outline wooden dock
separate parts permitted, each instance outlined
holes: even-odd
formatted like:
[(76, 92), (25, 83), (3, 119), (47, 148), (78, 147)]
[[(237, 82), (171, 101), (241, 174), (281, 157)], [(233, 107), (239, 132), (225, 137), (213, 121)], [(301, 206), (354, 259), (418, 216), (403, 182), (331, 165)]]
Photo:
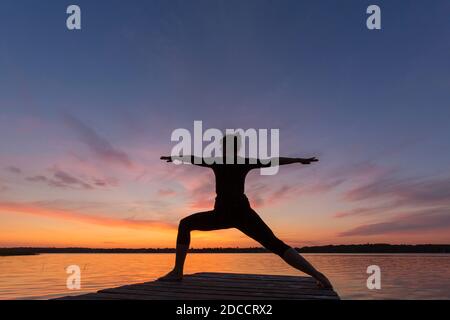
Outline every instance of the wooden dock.
[(179, 282), (154, 281), (101, 290), (95, 293), (59, 298), (59, 300), (319, 300), (323, 299), (330, 300), (339, 300), (337, 293), (330, 289), (319, 288), (316, 283), (311, 277), (266, 275), (219, 273), (205, 273), (187, 275)]

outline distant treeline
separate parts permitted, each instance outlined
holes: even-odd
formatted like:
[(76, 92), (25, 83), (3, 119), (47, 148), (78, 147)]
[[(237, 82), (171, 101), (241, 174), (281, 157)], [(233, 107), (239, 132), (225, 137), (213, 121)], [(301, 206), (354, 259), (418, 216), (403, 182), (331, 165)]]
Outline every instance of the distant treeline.
[[(297, 251), (303, 253), (450, 253), (450, 245), (423, 244), (421, 245), (401, 245), (379, 244), (360, 244), (356, 245), (337, 245), (315, 246), (296, 248)], [(70, 248), (29, 248), (23, 247), (21, 248), (0, 248), (0, 256), (26, 255), (66, 253), (175, 253), (175, 248), (151, 248), (133, 249), (115, 248), (111, 249), (83, 248), (74, 247)], [(198, 253), (268, 253), (266, 249), (257, 247), (245, 248), (219, 248), (204, 248), (198, 249), (192, 248), (189, 252)]]
[(379, 244), (359, 244), (355, 245), (336, 245), (314, 246), (308, 247), (296, 248), (298, 252), (305, 253), (450, 253), (450, 245), (446, 244), (441, 245), (433, 244), (404, 245)]

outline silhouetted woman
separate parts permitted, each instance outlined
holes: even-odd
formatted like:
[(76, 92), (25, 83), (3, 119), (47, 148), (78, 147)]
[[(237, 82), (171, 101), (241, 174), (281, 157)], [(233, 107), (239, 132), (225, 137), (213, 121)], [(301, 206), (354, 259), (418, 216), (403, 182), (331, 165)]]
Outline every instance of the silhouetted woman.
[[(216, 187), (216, 196), (214, 209), (210, 211), (197, 213), (184, 218), (180, 221), (178, 230), (175, 265), (172, 271), (158, 279), (162, 281), (176, 281), (182, 279), (184, 263), (190, 242), (190, 233), (194, 230), (207, 231), (232, 228), (236, 228), (259, 243), (272, 252), (278, 255), (286, 262), (293, 267), (315, 278), (320, 286), (331, 288), (331, 283), (325, 276), (317, 270), (295, 250), (276, 237), (271, 230), (251, 207), (244, 191), (245, 178), (250, 170), (258, 168), (269, 167), (270, 163), (264, 164), (258, 159), (254, 165), (250, 159), (244, 159), (243, 165), (238, 161), (237, 152), (240, 146), (240, 135), (226, 135), (222, 140), (222, 148), (224, 159), (221, 159), (223, 164), (214, 163), (191, 156), (184, 156), (176, 157), (164, 156), (160, 159), (170, 162), (176, 159), (212, 169), (215, 175)], [(280, 157), (277, 162), (281, 165), (297, 163), (308, 164), (319, 161), (315, 158), (304, 159), (300, 158), (288, 158)], [(234, 152), (226, 152), (226, 145), (234, 145)], [(225, 158), (233, 157), (232, 165)], [(232, 139), (232, 143), (227, 139)]]

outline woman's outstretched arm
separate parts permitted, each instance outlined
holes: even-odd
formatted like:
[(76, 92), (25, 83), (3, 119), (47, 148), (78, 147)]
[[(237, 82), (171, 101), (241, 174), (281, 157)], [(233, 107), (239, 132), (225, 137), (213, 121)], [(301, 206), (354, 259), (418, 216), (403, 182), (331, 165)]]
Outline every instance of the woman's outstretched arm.
[[(315, 157), (309, 158), (296, 158), (281, 157), (277, 158), (274, 158), (262, 160), (260, 159), (247, 159), (241, 158), (243, 164), (251, 165), (255, 168), (259, 168), (268, 167), (275, 165), (284, 165), (298, 163), (305, 164), (311, 164), (312, 162), (316, 162), (320, 161)], [(160, 160), (164, 160), (168, 162), (172, 162), (176, 160), (180, 161), (184, 163), (189, 163), (200, 166), (204, 166), (209, 167), (218, 160), (213, 158), (207, 159), (189, 155), (185, 156), (181, 155), (179, 156), (161, 156)], [(238, 165), (241, 162), (237, 161)]]
[(200, 166), (204, 166), (208, 167), (210, 166), (209, 162), (202, 158), (191, 155), (186, 155), (188, 156), (179, 155), (181, 156), (161, 156), (160, 159), (165, 161), (168, 162), (172, 162), (176, 160), (180, 161), (184, 163), (189, 163)]
[(262, 160), (260, 159), (247, 159), (247, 163), (253, 167), (254, 168), (261, 168), (274, 166), (279, 165), (285, 165), (297, 163), (305, 164), (311, 164), (312, 162), (316, 162), (320, 161), (315, 157), (309, 158), (295, 158), (283, 157), (280, 157), (276, 158), (270, 158)]
[(296, 163), (307, 164), (311, 164), (312, 162), (316, 162), (320, 161), (315, 157), (309, 158), (294, 158), (282, 157), (278, 157), (279, 165), (284, 165)]

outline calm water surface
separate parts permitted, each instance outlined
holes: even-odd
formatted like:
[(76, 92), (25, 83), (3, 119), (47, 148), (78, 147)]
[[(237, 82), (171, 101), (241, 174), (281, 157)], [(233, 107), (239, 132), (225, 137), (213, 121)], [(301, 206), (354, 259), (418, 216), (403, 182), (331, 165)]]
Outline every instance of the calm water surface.
[[(174, 254), (44, 254), (32, 256), (0, 257), (0, 299), (45, 299), (96, 291), (100, 289), (152, 280), (168, 271), (173, 266)], [(323, 254), (310, 254), (304, 256), (309, 260), (330, 278), (342, 299), (450, 299), (450, 255), (434, 255), (429, 254), (413, 255)], [(302, 275), (288, 266), (278, 257), (272, 254), (190, 254), (186, 263), (186, 273), (203, 272), (201, 271), (263, 274)], [(67, 275), (65, 270), (68, 265), (78, 265), (81, 269), (81, 291), (71, 291), (66, 288)], [(366, 286), (367, 275), (366, 270), (369, 265), (378, 265), (381, 269), (382, 276), (381, 280), (382, 288), (378, 290), (369, 290)]]

